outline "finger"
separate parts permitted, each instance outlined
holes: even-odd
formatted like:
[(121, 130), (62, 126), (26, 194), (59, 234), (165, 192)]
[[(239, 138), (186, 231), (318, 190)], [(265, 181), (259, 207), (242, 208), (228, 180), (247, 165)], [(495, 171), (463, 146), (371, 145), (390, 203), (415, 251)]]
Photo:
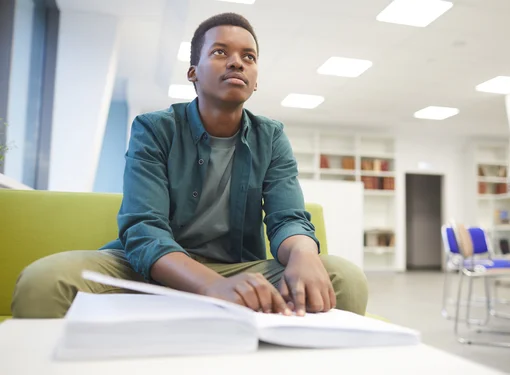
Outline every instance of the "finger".
[(292, 301), (288, 301), (287, 303), (287, 307), (291, 310), (289, 311), (294, 311), (295, 309), (294, 303)]
[[(307, 311), (314, 313), (323, 311), (324, 305), (323, 296), (320, 289), (317, 285), (311, 284), (313, 285), (307, 285), (305, 289), (306, 289), (306, 293)], [(329, 304), (329, 299), (328, 302)]]
[(247, 280), (254, 289), (256, 293), (258, 299), (258, 303), (264, 313), (272, 313), (272, 290), (273, 286), (262, 276), (254, 275)]
[(305, 288), (304, 283), (299, 279), (297, 281), (290, 283), (291, 284), (287, 286), (290, 287), (290, 291), (295, 308), (296, 314), (299, 316), (304, 316), (305, 314), (306, 299)]
[(330, 284), (328, 289), (329, 289), (330, 300), (330, 304), (331, 308), (332, 309), (336, 308), (336, 295), (334, 290), (332, 284)]
[(255, 290), (249, 283), (245, 281), (238, 284), (233, 288), (242, 298), (246, 306), (255, 311), (259, 311), (261, 307)]
[(279, 290), (280, 294), (286, 302), (288, 302), (292, 300), (292, 298), (290, 295), (289, 289), (284, 276), (280, 279)]
[(241, 295), (234, 290), (232, 293), (234, 295), (232, 299), (228, 299), (228, 301), (231, 301), (239, 305), (243, 306), (248, 307), (243, 299)]
[(329, 293), (329, 290), (327, 286), (325, 286), (320, 289), (323, 303), (323, 307), (321, 311), (320, 309), (321, 312), (326, 312), (330, 310), (331, 309), (331, 305)]
[(276, 313), (280, 313), (286, 315), (291, 315), (292, 313), (291, 309), (288, 307), (286, 302), (279, 292), (273, 286), (272, 295), (272, 301), (273, 311)]

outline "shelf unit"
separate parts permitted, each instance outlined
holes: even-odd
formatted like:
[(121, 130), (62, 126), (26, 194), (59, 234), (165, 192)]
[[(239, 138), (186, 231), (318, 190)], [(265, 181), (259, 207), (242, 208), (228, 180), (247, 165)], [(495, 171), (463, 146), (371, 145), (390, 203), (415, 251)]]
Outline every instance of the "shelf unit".
[(477, 225), (486, 230), (492, 243), (493, 249), (498, 253), (500, 246), (500, 240), (505, 239), (510, 242), (510, 195), (507, 190), (508, 182), (508, 159), (509, 155), (507, 142), (495, 142), (493, 143), (483, 143), (475, 145), (475, 171), (478, 197), (477, 208)]
[[(396, 163), (395, 154), (395, 142), (392, 137), (384, 136), (345, 133), (331, 131), (286, 129), (286, 133), (291, 143), (298, 165), (299, 179), (325, 181), (338, 180), (363, 182), (365, 187), (364, 202), (364, 266), (365, 270), (384, 271), (395, 271), (396, 248), (395, 243), (396, 215), (395, 172)], [(385, 243), (381, 238), (388, 237)]]

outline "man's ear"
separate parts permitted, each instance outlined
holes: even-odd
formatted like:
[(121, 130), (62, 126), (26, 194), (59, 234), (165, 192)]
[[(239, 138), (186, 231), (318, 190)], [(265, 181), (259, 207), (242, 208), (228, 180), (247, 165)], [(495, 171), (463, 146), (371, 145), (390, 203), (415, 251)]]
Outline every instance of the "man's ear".
[(196, 67), (195, 66), (191, 66), (189, 67), (187, 75), (189, 83), (190, 82), (197, 82), (196, 69)]

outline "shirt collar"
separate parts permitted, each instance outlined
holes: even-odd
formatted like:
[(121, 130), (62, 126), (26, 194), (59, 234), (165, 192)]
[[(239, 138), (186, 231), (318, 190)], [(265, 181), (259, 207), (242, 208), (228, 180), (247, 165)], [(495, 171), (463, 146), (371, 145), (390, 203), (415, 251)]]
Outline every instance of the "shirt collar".
[[(186, 113), (188, 121), (190, 127), (191, 135), (195, 144), (196, 144), (203, 138), (207, 138), (208, 135), (205, 129), (201, 120), (198, 108), (198, 98), (196, 98), (186, 106)], [(241, 139), (245, 140), (248, 133), (251, 127), (251, 121), (248, 115), (246, 110), (243, 109), (243, 114), (241, 122), (242, 122), (240, 131), (241, 135)]]

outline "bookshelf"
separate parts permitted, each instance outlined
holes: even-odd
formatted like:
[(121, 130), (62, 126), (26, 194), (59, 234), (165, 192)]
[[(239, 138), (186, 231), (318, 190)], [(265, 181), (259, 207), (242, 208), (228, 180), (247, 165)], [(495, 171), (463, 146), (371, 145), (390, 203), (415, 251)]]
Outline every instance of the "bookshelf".
[(478, 196), (477, 203), (477, 225), (485, 229), (489, 236), (494, 250), (499, 253), (500, 240), (506, 239), (510, 242), (510, 222), (509, 218), (510, 210), (510, 195), (507, 188), (508, 184), (507, 178), (508, 174), (508, 142), (495, 142), (493, 143), (480, 143), (475, 146), (475, 170)]
[(331, 131), (286, 129), (286, 133), (291, 143), (298, 165), (299, 179), (322, 181), (355, 181), (364, 183), (363, 221), (364, 225), (364, 241), (363, 264), (366, 271), (395, 271), (396, 248), (395, 243), (396, 215), (395, 173), (396, 167), (394, 138), (382, 135), (351, 134)]
[(507, 180), (508, 158), (508, 143), (485, 143), (476, 145), (475, 157), (476, 163), (478, 193), (480, 198), (484, 198), (487, 196), (493, 196), (507, 193)]

